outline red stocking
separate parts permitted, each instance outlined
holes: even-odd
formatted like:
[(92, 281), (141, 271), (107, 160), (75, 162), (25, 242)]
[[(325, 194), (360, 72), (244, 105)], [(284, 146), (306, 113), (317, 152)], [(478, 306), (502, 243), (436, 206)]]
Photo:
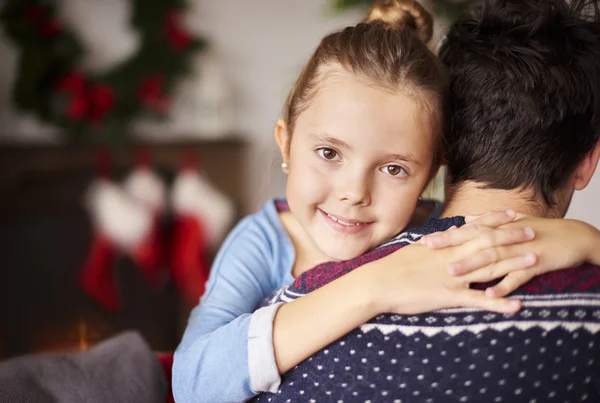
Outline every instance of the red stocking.
[(107, 238), (98, 233), (93, 240), (91, 248), (87, 259), (79, 276), (79, 282), (82, 289), (109, 311), (116, 311), (120, 306), (120, 301), (115, 281), (113, 267), (115, 252), (113, 245)]
[(215, 188), (205, 176), (199, 173), (197, 157), (190, 153), (184, 160), (180, 171), (173, 185), (171, 196), (171, 203), (177, 220), (173, 234), (171, 255), (171, 277), (188, 303), (195, 306), (203, 294), (209, 271), (207, 265), (207, 250), (211, 250), (217, 247), (233, 218), (234, 210), (233, 203)]
[(115, 246), (111, 239), (98, 228), (98, 213), (97, 198), (109, 182), (110, 160), (108, 151), (104, 148), (98, 148), (95, 156), (96, 172), (96, 179), (91, 185), (87, 195), (87, 206), (90, 211), (95, 228), (91, 246), (88, 255), (78, 278), (81, 288), (107, 310), (112, 311), (119, 309), (121, 304), (114, 274), (114, 262), (116, 254)]
[(141, 203), (139, 208), (145, 209), (152, 217), (152, 225), (148, 232), (130, 252), (131, 256), (151, 287), (159, 289), (165, 284), (167, 274), (164, 268), (164, 244), (162, 222), (162, 215), (165, 208), (166, 188), (162, 178), (150, 168), (150, 157), (146, 148), (138, 151), (136, 167), (124, 182), (124, 188), (128, 194)]
[(172, 279), (175, 284), (186, 301), (191, 305), (196, 305), (204, 292), (208, 273), (206, 262), (206, 245), (205, 232), (199, 219), (195, 216), (187, 214), (188, 215), (180, 215), (177, 219), (173, 233), (170, 270)]
[(163, 269), (164, 261), (164, 239), (161, 224), (161, 217), (154, 217), (152, 228), (150, 233), (135, 250), (133, 253), (133, 259), (151, 287), (157, 290), (161, 289), (166, 281), (166, 274)]

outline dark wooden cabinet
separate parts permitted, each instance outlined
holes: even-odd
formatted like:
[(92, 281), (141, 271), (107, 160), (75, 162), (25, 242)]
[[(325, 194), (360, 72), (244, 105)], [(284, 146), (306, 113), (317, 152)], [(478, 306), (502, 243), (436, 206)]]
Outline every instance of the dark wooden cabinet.
[[(41, 147), (0, 146), (0, 358), (94, 342), (126, 329), (138, 329), (155, 350), (171, 351), (177, 346), (190, 307), (183, 306), (175, 288), (170, 282), (159, 293), (150, 289), (133, 263), (126, 257), (119, 258), (115, 268), (124, 308), (115, 313), (106, 312), (79, 289), (75, 280), (90, 246), (92, 229), (89, 216), (83, 205), (83, 197), (95, 173), (94, 159), (95, 149), (89, 146)], [(197, 155), (208, 179), (219, 189), (231, 198), (238, 207), (238, 218), (243, 213), (245, 158), (246, 147), (241, 139), (228, 139), (215, 141), (141, 145), (149, 151), (154, 168), (170, 183), (180, 167), (181, 159), (190, 153)], [(118, 180), (132, 169), (138, 145), (110, 150), (113, 177)], [(163, 227), (168, 237), (170, 220), (167, 214)]]

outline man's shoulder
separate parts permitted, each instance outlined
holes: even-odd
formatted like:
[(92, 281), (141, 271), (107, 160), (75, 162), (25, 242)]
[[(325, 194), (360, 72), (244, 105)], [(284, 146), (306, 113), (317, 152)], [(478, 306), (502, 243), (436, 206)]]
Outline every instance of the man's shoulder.
[(546, 294), (550, 295), (558, 293), (596, 293), (600, 294), (600, 266), (587, 263), (577, 267), (562, 269), (541, 275), (534, 278), (515, 292), (515, 295), (532, 294)]
[(523, 330), (537, 327), (549, 330), (568, 324), (573, 329), (586, 329), (591, 332), (596, 333), (600, 331), (600, 266), (585, 264), (577, 267), (559, 270), (538, 276), (511, 294), (510, 298), (520, 299), (523, 305), (521, 310), (514, 314), (500, 314), (469, 308), (461, 308), (447, 309), (415, 315), (382, 314), (360, 327), (364, 333), (377, 329), (384, 333), (397, 332), (407, 337), (418, 332), (429, 336), (442, 332), (452, 335), (466, 331), (476, 334), (489, 329), (499, 331), (512, 328)]

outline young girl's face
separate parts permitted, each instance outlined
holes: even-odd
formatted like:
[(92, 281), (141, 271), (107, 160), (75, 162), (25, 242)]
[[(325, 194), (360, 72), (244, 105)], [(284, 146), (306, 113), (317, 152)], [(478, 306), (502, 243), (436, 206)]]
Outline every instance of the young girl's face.
[(284, 123), (280, 122), (276, 131), (285, 162), (289, 166), (286, 193), (291, 211), (317, 247), (326, 255), (335, 260), (346, 260), (357, 256), (387, 240), (405, 227), (413, 214), (418, 198), (430, 177), (434, 152), (433, 127), (428, 123), (428, 117), (417, 101), (402, 93), (393, 93), (369, 83), (342, 69), (335, 69), (326, 74), (308, 108), (298, 116), (292, 137), (288, 134)]

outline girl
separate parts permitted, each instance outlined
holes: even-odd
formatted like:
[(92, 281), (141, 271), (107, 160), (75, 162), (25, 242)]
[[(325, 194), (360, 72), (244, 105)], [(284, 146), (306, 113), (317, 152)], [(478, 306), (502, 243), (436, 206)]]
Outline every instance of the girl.
[[(262, 391), (277, 391), (281, 375), (315, 352), (381, 312), (416, 313), (448, 307), (465, 306), (507, 313), (520, 309), (518, 301), (486, 296), (484, 292), (467, 289), (470, 282), (491, 280), (507, 272), (534, 266), (536, 257), (527, 255), (503, 261), (504, 273), (493, 276), (480, 271), (457, 277), (444, 275), (447, 264), (433, 250), (403, 262), (403, 249), (396, 253), (385, 276), (381, 270), (355, 270), (298, 300), (253, 311), (264, 297), (320, 262), (355, 258), (392, 237), (409, 223), (420, 194), (440, 163), (445, 92), (447, 85), (442, 67), (424, 43), (432, 36), (431, 17), (414, 1), (396, 0), (374, 5), (365, 22), (325, 37), (306, 65), (288, 99), (283, 119), (276, 123), (275, 136), (283, 157), (283, 169), (288, 175), (287, 202), (269, 202), (260, 212), (241, 221), (228, 237), (214, 263), (204, 298), (191, 314), (184, 338), (176, 353), (173, 371), (173, 390), (177, 402), (242, 402)], [(453, 256), (458, 260), (489, 247), (533, 240), (532, 228), (496, 229), (492, 237), (487, 230), (514, 219), (514, 211), (480, 217), (482, 229), (468, 234), (474, 227), (455, 230), (468, 235)], [(593, 240), (578, 227), (564, 239), (579, 250), (590, 250), (589, 245), (600, 237), (596, 230)], [(418, 276), (403, 276), (397, 262), (420, 268)], [(537, 267), (538, 274), (549, 268)], [(594, 257), (576, 256), (582, 260)]]

